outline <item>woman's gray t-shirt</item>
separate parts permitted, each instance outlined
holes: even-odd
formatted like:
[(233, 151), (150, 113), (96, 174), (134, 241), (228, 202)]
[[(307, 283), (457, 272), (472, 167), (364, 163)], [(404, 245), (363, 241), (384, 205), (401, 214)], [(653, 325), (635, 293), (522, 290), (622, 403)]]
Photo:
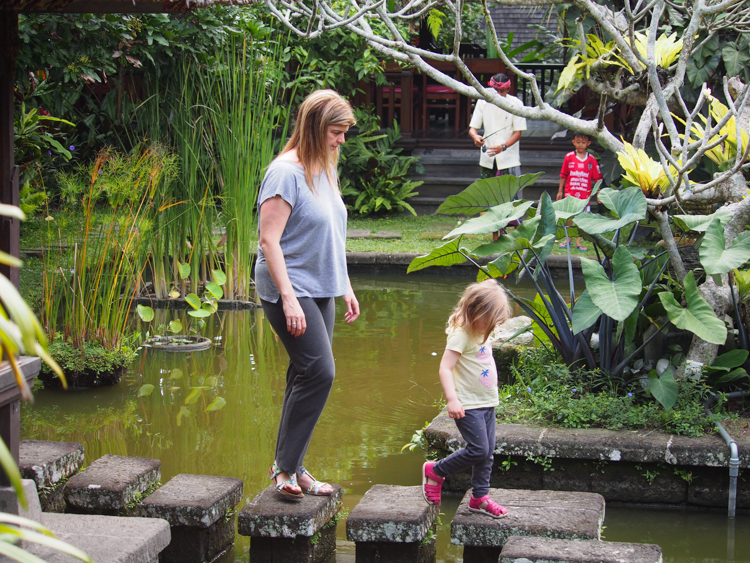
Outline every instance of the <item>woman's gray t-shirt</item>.
[[(312, 192), (307, 184), (302, 166), (291, 161), (275, 160), (267, 170), (258, 195), (258, 209), (269, 198), (279, 196), (293, 208), (281, 237), (280, 243), (290, 281), (297, 297), (335, 297), (345, 295), (348, 289), (348, 277), (346, 261), (346, 234), (347, 212), (340, 194), (329, 182), (326, 174), (322, 173), (314, 177), (316, 191)], [(255, 273), (256, 292), (265, 301), (276, 303), (281, 296), (269, 273), (264, 254), (259, 245)]]

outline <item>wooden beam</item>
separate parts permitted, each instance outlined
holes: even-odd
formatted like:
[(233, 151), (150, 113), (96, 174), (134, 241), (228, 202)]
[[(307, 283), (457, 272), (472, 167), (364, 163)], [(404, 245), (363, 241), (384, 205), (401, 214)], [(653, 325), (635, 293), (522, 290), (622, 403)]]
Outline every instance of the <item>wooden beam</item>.
[(215, 3), (208, 1), (198, 5), (193, 1), (189, 8), (186, 0), (0, 0), (0, 10), (7, 10), (20, 13), (158, 13), (186, 11), (194, 7), (201, 7)]
[[(14, 134), (13, 130), (14, 110), (14, 86), (15, 62), (18, 51), (18, 15), (7, 11), (0, 11), (0, 203), (19, 205), (18, 171), (14, 163)], [(0, 250), (18, 258), (20, 246), (20, 221), (0, 216)], [(0, 272), (10, 279), (15, 286), (19, 288), (19, 269), (0, 264)]]

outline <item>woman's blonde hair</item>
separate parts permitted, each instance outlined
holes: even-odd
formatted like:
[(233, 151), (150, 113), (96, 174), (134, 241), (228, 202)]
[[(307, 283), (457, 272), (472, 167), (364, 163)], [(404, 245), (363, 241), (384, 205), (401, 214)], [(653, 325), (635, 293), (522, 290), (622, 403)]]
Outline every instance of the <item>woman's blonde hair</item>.
[[(471, 336), (482, 336), (482, 342), (487, 340), (498, 324), (503, 323), (512, 316), (512, 310), (505, 290), (495, 279), (488, 279), (478, 283), (473, 283), (466, 288), (448, 320), (447, 324), (446, 333), (450, 333), (457, 329), (461, 328)], [(483, 334), (478, 331), (477, 326), (481, 321), (486, 325)]]
[(291, 137), (282, 150), (280, 155), (296, 148), (299, 161), (304, 168), (306, 181), (311, 190), (315, 192), (312, 171), (318, 164), (326, 174), (331, 185), (338, 189), (338, 179), (336, 169), (339, 153), (338, 148), (331, 152), (327, 138), (329, 126), (353, 126), (356, 122), (350, 103), (332, 90), (326, 89), (315, 91), (308, 95), (299, 108), (295, 127)]

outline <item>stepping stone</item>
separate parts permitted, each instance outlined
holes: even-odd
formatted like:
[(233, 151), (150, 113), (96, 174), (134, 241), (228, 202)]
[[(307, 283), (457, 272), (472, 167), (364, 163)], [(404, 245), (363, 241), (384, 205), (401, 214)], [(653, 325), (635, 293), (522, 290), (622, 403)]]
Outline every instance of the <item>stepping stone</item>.
[(368, 229), (347, 229), (346, 238), (351, 239), (362, 239), (370, 237), (372, 231)]
[(242, 480), (234, 478), (202, 475), (178, 474), (166, 484), (144, 499), (139, 506), (138, 512), (139, 516), (165, 519), (170, 523), (172, 540), (170, 544), (161, 555), (160, 562), (165, 563), (200, 563), (212, 561), (233, 546), (236, 515), (232, 509), (240, 502), (243, 492)]
[(96, 460), (82, 472), (70, 478), (65, 486), (65, 499), (71, 512), (78, 512), (100, 514), (115, 514), (126, 509), (130, 504), (136, 501), (138, 496), (160, 481), (161, 462), (157, 460), (137, 457), (127, 457), (108, 454)]
[(390, 231), (386, 230), (384, 231), (377, 231), (372, 234), (370, 238), (375, 239), (401, 239), (403, 234), (399, 231)]
[(271, 485), (265, 489), (243, 508), (238, 517), (238, 534), (251, 537), (250, 550), (250, 558), (253, 563), (322, 563), (334, 553), (336, 548), (336, 525), (341, 507), (343, 494), (340, 486), (333, 484), (333, 493), (329, 496), (319, 496), (307, 495), (301, 501), (287, 500), (281, 497)]
[(486, 515), (470, 512), (468, 508), (471, 491), (467, 492), (461, 502), (451, 525), (451, 543), (464, 546), (464, 563), (492, 561), (496, 562), (505, 543), (512, 536), (529, 536), (568, 539), (599, 540), (605, 512), (605, 501), (601, 495), (593, 493), (499, 489), (490, 489), (489, 496), (496, 502), (506, 507), (509, 512), (505, 518), (493, 519)]
[(84, 463), (84, 448), (80, 443), (28, 440), (19, 442), (19, 467), (23, 478), (34, 480), (43, 512), (63, 512), (65, 508), (64, 485), (68, 478), (77, 473)]
[[(83, 550), (97, 563), (159, 563), (159, 553), (170, 543), (170, 528), (168, 522), (161, 519), (69, 514), (42, 513), (41, 523), (52, 531), (57, 538)], [(49, 563), (70, 563), (78, 560), (47, 547), (27, 542), (23, 546), (33, 554)]]
[(356, 563), (364, 563), (388, 561), (390, 563), (425, 563), (434, 561), (436, 553), (434, 524), (439, 512), (439, 506), (428, 504), (423, 498), (420, 486), (409, 487), (385, 485), (374, 485), (363, 497), (347, 518), (347, 539), (356, 543)]
[(522, 537), (516, 536), (508, 539), (501, 553), (501, 563), (513, 563), (519, 559), (535, 562), (553, 561), (563, 563), (662, 563), (662, 549), (656, 544), (646, 544), (556, 539), (532, 537)]

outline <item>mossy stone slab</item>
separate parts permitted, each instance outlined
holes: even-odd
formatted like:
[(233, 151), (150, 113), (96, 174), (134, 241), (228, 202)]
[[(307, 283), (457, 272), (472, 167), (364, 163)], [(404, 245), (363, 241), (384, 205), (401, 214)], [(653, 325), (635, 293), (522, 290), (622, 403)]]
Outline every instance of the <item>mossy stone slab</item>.
[(227, 477), (189, 474), (179, 474), (142, 501), (139, 508), (139, 515), (145, 517), (162, 518), (168, 521), (172, 527), (185, 526), (207, 528), (225, 516), (227, 512), (239, 503), (243, 494), (243, 483), (241, 479)]
[(656, 544), (647, 544), (593, 541), (570, 540), (530, 537), (511, 537), (506, 543), (501, 553), (501, 563), (512, 563), (519, 559), (525, 559), (535, 563), (549, 562), (566, 563), (662, 563), (662, 549)]
[(456, 545), (501, 548), (511, 536), (529, 536), (571, 539), (599, 540), (605, 512), (605, 500), (600, 494), (554, 491), (546, 491), (490, 489), (489, 494), (490, 498), (508, 509), (508, 514), (505, 518), (494, 519), (482, 514), (470, 512), (468, 508), (471, 491), (467, 492), (462, 501), (451, 524), (451, 542)]
[(161, 461), (147, 458), (119, 456), (108, 454), (95, 461), (82, 472), (70, 478), (65, 486), (65, 498), (70, 510), (98, 514), (111, 514), (126, 508), (129, 503), (133, 502), (138, 494), (144, 492), (161, 479)]
[(347, 538), (353, 542), (384, 543), (410, 543), (421, 542), (432, 527), (439, 512), (439, 506), (428, 504), (423, 498), (420, 486), (407, 487), (390, 485), (374, 485), (363, 497), (347, 518)]
[(333, 493), (328, 496), (305, 495), (302, 500), (287, 500), (271, 486), (265, 489), (243, 508), (238, 517), (238, 534), (246, 536), (272, 538), (286, 538), (293, 539), (299, 536), (312, 537), (339, 511), (343, 494), (340, 485), (332, 485)]

